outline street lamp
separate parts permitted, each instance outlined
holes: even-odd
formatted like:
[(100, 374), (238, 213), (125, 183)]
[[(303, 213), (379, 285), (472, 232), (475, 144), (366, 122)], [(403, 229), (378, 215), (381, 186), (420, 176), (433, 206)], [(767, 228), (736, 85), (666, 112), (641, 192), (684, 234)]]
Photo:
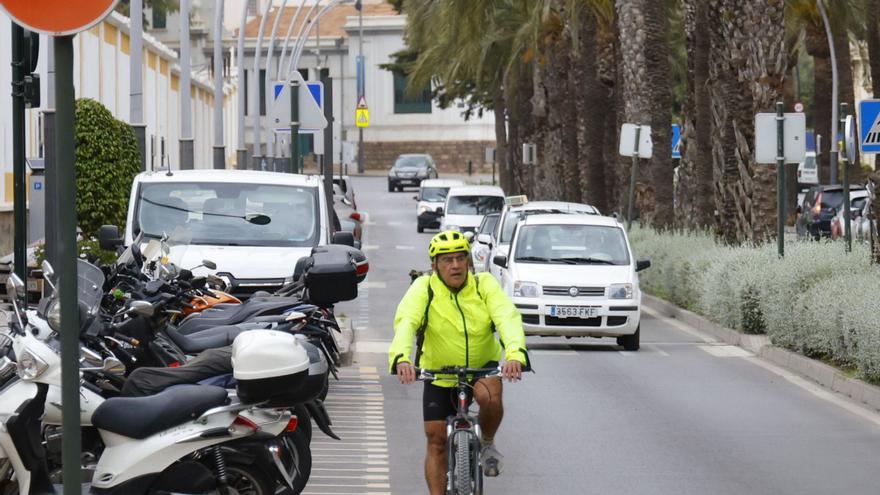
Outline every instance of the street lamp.
[(838, 75), (836, 55), (831, 28), (822, 0), (816, 0), (817, 6), (823, 21), (829, 46), (832, 69), (832, 101), (831, 134), (829, 141), (830, 145), (830, 184), (837, 184), (838, 142)]

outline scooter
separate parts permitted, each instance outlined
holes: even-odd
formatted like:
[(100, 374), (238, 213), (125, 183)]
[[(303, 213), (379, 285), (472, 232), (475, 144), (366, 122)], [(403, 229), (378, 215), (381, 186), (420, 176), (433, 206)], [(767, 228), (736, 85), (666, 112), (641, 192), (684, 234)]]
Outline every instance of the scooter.
[[(275, 479), (288, 477), (278, 445), (269, 444), (266, 450), (270, 465), (274, 464), (277, 472), (267, 473), (256, 463), (246, 463), (225, 454), (242, 442), (271, 442), (287, 429), (295, 428), (296, 418), (281, 404), (269, 406), (259, 393), (240, 394), (248, 400), (234, 401), (222, 387), (195, 385), (181, 385), (150, 397), (132, 398), (95, 399), (96, 406), (89, 419), (99, 432), (104, 448), (95, 466), (92, 482), (84, 486), (85, 492), (99, 494), (140, 494), (168, 492), (194, 494), (218, 493), (231, 485), (253, 487), (255, 492), (267, 495), (275, 492)], [(41, 420), (51, 388), (60, 388), (60, 359), (55, 341), (43, 342), (28, 332), (15, 299), (24, 291), (24, 285), (18, 277), (12, 275), (7, 283), (7, 292), (13, 298), (14, 318), (9, 327), (9, 337), (16, 357), (18, 378), (12, 377), (5, 382), (0, 395), (0, 474), (13, 469), (19, 492), (23, 494), (55, 493), (46, 465), (46, 458), (41, 442)], [(294, 376), (308, 369), (308, 357), (282, 372)], [(107, 357), (101, 370), (111, 372), (119, 362)], [(256, 363), (250, 361), (251, 375), (268, 376)], [(287, 351), (297, 355), (296, 342), (290, 336)], [(259, 349), (259, 336), (250, 339), (249, 350)], [(273, 332), (270, 344), (278, 347), (280, 337)], [(244, 369), (248, 367), (247, 353), (243, 353), (240, 361)]]

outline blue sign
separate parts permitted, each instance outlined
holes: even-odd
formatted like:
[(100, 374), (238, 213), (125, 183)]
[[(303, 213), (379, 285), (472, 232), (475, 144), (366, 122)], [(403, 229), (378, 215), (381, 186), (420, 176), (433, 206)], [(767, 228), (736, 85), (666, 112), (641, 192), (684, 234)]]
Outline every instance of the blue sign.
[(43, 184), (40, 182), (35, 182), (34, 185), (34, 190), (42, 190), (42, 188)]
[(880, 100), (874, 99), (867, 99), (859, 102), (858, 109), (858, 126), (859, 146), (862, 153), (880, 153)]
[(676, 124), (672, 124), (672, 159), (681, 159), (680, 143), (681, 145), (681, 130), (680, 125)]
[[(322, 87), (321, 83), (315, 82), (306, 82), (307, 87), (315, 100), (319, 107), (323, 108), (322, 99)], [(277, 100), (282, 90), (289, 83), (275, 83), (274, 88), (274, 99)]]

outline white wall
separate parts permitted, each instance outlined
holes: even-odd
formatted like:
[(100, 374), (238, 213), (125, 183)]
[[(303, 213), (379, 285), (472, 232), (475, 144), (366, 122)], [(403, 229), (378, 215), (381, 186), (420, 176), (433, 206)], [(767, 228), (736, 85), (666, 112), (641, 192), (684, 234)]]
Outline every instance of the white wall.
[[(74, 85), (77, 98), (87, 97), (99, 101), (118, 119), (128, 121), (130, 108), (129, 61), (128, 19), (114, 13), (97, 26), (88, 31), (78, 34), (74, 39)], [(179, 79), (179, 68), (176, 54), (147, 35), (144, 42), (143, 72), (144, 106), (147, 140), (147, 162), (149, 167), (151, 148), (150, 136), (156, 136), (156, 148), (165, 136), (167, 161), (175, 170), (179, 164), (179, 133), (180, 117), (179, 90), (171, 88)], [(6, 43), (0, 45), (0, 88), (7, 88), (0, 92), (0, 209), (8, 209), (13, 199), (11, 193), (12, 167), (12, 139), (11, 98), (8, 91), (11, 83), (11, 54)], [(212, 168), (213, 126), (213, 84), (193, 74), (192, 99), (195, 158), (195, 168)], [(46, 56), (51, 39), (42, 35), (40, 43), (41, 51), (38, 69), (41, 79), (41, 108), (26, 110), (26, 157), (39, 157), (42, 134), (40, 130), (41, 112), (48, 108), (49, 97)], [(234, 145), (236, 137), (235, 119), (236, 103), (236, 84), (226, 83), (225, 129), (227, 163), (232, 165), (235, 155)], [(11, 36), (11, 23), (6, 16), (0, 15), (0, 39), (9, 40)], [(158, 149), (155, 165), (159, 165)]]

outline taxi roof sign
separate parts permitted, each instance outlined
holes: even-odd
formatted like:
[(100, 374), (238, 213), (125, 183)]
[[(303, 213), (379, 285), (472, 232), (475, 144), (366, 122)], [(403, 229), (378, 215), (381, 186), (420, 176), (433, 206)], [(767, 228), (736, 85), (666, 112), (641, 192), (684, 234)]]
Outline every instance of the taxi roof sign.
[(528, 199), (526, 195), (517, 195), (505, 197), (505, 205), (510, 206), (521, 206), (528, 203)]

